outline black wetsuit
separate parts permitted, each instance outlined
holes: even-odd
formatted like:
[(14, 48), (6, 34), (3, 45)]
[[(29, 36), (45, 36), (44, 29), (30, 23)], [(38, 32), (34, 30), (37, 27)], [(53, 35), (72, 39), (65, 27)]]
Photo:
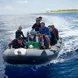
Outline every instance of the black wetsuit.
[(21, 48), (25, 48), (26, 45), (24, 43), (20, 44), (18, 42), (15, 38), (9, 45), (10, 49), (12, 45), (12, 48), (16, 48), (14, 49)]
[(34, 31), (39, 31), (40, 27), (41, 29), (41, 24), (37, 24), (35, 23), (32, 28), (36, 30)]
[(57, 43), (57, 39), (54, 31), (52, 33), (51, 31), (51, 36), (52, 36), (50, 40), (50, 42), (51, 46), (56, 44)]
[(15, 34), (15, 37), (18, 38), (22, 36), (24, 38), (25, 38), (22, 31), (18, 30), (17, 30)]

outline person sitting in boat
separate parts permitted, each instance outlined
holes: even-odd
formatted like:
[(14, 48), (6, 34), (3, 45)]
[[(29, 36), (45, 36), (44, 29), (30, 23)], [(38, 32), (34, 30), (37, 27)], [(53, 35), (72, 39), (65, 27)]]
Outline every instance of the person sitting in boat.
[(36, 18), (36, 23), (32, 26), (32, 30), (35, 30), (37, 33), (41, 27), (40, 20), (40, 18)]
[(18, 37), (20, 38), (15, 39), (10, 43), (9, 44), (9, 48), (11, 48), (11, 47), (16, 49), (19, 48), (27, 48), (26, 45), (25, 45), (22, 37)]
[(22, 26), (19, 26), (17, 31), (15, 33), (15, 38), (18, 38), (22, 36), (24, 39), (25, 37), (22, 31)]
[(57, 40), (59, 40), (59, 33), (57, 27), (56, 29), (54, 25), (51, 25), (52, 29), (55, 34)]
[(52, 26), (47, 26), (49, 27), (49, 31), (50, 31), (52, 37), (50, 39), (50, 45), (52, 46), (56, 44), (57, 43), (57, 39), (56, 34), (53, 29)]
[(44, 22), (41, 23), (41, 28), (39, 29), (40, 37), (41, 39), (42, 37), (44, 41), (44, 45), (46, 49), (50, 48), (50, 41), (51, 35), (48, 27), (46, 27)]

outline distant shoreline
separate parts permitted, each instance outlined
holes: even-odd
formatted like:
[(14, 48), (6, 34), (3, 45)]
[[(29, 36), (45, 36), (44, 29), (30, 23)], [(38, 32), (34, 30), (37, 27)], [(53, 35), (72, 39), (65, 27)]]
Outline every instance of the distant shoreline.
[(46, 13), (62, 13), (73, 12), (78, 12), (78, 9), (68, 9), (64, 10), (54, 10), (46, 11)]

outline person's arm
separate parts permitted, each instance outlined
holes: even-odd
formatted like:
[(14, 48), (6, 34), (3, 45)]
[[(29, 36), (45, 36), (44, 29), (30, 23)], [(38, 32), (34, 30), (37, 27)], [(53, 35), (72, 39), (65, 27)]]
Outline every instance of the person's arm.
[(22, 31), (21, 35), (22, 33), (23, 38), (25, 38), (24, 34), (23, 33)]
[(40, 27), (39, 32), (41, 36), (46, 36), (46, 34), (42, 34), (41, 28)]
[(58, 31), (59, 30), (55, 29), (56, 30), (56, 34), (59, 35)]
[(26, 45), (24, 40), (22, 44), (24, 46), (22, 47), (26, 49), (27, 47), (28, 49), (27, 45), (27, 43)]
[(35, 23), (32, 27), (33, 31), (35, 28)]
[(51, 34), (50, 33), (49, 29), (47, 27), (47, 35)]
[(15, 38), (17, 38), (17, 30), (15, 33)]
[(39, 32), (41, 35), (41, 29), (40, 27)]
[(51, 34), (48, 28), (46, 30), (46, 36), (47, 34), (50, 38), (51, 36)]
[(42, 36), (46, 36), (46, 34), (41, 34)]
[(13, 42), (11, 42), (8, 44), (9, 48), (10, 49), (13, 44)]
[(56, 30), (57, 41), (59, 38), (59, 33), (57, 29)]

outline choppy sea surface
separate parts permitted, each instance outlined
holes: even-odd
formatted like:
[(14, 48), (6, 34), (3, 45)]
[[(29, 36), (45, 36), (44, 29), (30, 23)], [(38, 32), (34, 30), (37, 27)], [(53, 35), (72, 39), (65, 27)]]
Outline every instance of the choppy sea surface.
[[(34, 15), (36, 14), (30, 15), (0, 15), (0, 78), (78, 78), (78, 13), (52, 13), (54, 14), (50, 13), (46, 13), (48, 14), (38, 14)], [(47, 26), (51, 24), (54, 24), (59, 31), (60, 36), (63, 38), (64, 45), (62, 50), (60, 52), (57, 58), (51, 61), (50, 62), (49, 64), (37, 65), (12, 65), (5, 63), (2, 57), (3, 52), (7, 49), (9, 41), (10, 42), (13, 38), (14, 40), (15, 35), (14, 34), (20, 24), (23, 28), (24, 35), (26, 35), (26, 32), (30, 30), (32, 26), (35, 22), (35, 18), (39, 16), (42, 16), (43, 17), (43, 21), (46, 23), (46, 27)]]

